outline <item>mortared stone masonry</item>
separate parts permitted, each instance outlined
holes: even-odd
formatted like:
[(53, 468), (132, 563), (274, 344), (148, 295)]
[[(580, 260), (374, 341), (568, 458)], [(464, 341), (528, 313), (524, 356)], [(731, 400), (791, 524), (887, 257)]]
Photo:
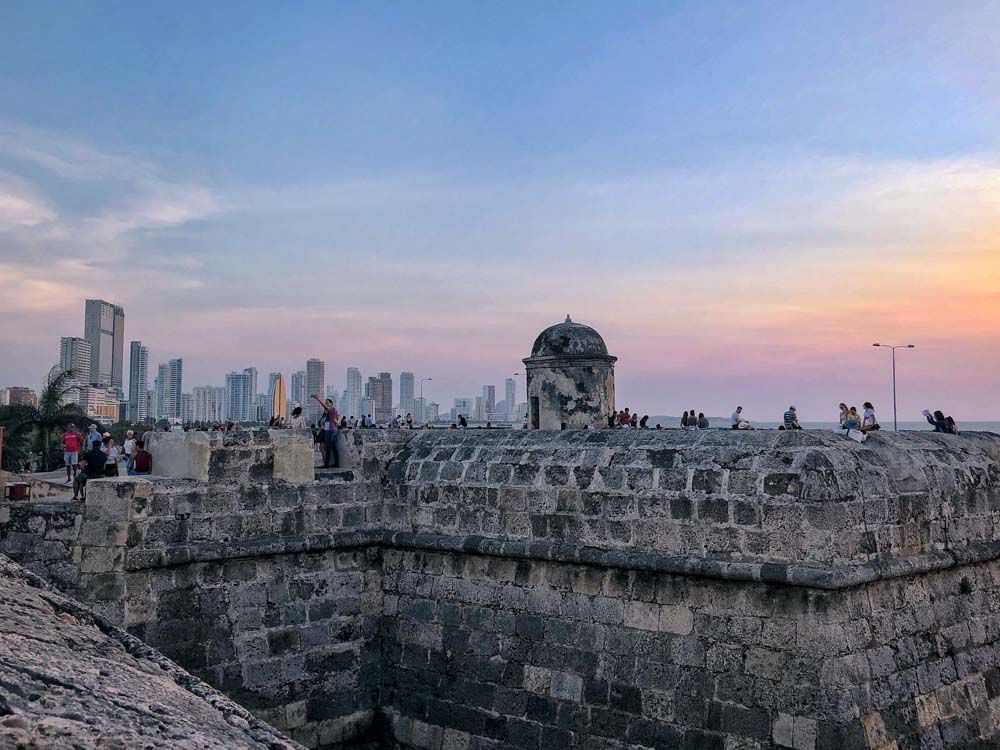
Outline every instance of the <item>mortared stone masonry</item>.
[(92, 482), (86, 503), (12, 505), (0, 518), (0, 549), (307, 747), (332, 747), (359, 739), (426, 749), (584, 748), (596, 750), (689, 749), (986, 748), (1000, 744), (1000, 436), (985, 434), (879, 433), (861, 445), (828, 431), (358, 431), (343, 436), (350, 470), (314, 480), (310, 436), (289, 431), (150, 435), (155, 467), (172, 475)]

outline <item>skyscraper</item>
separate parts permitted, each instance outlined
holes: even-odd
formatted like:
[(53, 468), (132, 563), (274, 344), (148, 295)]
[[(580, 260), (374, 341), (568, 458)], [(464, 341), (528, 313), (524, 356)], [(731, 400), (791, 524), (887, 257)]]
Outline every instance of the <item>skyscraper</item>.
[(166, 393), (166, 416), (176, 419), (182, 418), (183, 395), (182, 380), (182, 374), (183, 362), (182, 358), (176, 358), (169, 361), (167, 375), (168, 379)]
[(194, 408), (193, 393), (183, 393), (181, 396), (181, 401), (180, 418), (185, 424), (194, 421)]
[(514, 378), (507, 378), (505, 381), (505, 398), (506, 416), (508, 421), (513, 420), (516, 409), (516, 384)]
[(305, 371), (297, 371), (292, 373), (290, 383), (290, 390), (289, 397), (292, 402), (304, 407), (306, 398), (305, 391), (306, 379)]
[(358, 368), (350, 367), (347, 371), (347, 386), (346, 390), (347, 398), (345, 411), (351, 416), (360, 417), (363, 413), (361, 409), (362, 389), (362, 374)]
[(382, 372), (378, 377), (370, 376), (365, 387), (365, 399), (370, 405), (370, 412), (377, 423), (382, 424), (389, 422), (393, 418), (392, 407), (392, 381), (390, 373)]
[(321, 405), (311, 396), (324, 394), (325, 388), (325, 362), (316, 358), (310, 358), (306, 363), (305, 399), (303, 403), (303, 411), (309, 424), (317, 423), (323, 411)]
[(465, 416), (467, 419), (472, 418), (473, 404), (473, 400), (465, 398), (454, 398), (454, 405), (451, 411), (451, 421), (456, 422), (459, 415)]
[(381, 372), (378, 379), (381, 383), (381, 398), (375, 402), (376, 421), (380, 423), (388, 423), (393, 417), (392, 403), (393, 387), (391, 374), (387, 372)]
[(256, 394), (256, 378), (257, 374), (255, 368), (246, 368), (241, 372), (232, 371), (225, 376), (224, 419), (235, 422), (246, 422), (253, 421), (254, 401)]
[(157, 372), (157, 377), (154, 383), (156, 395), (156, 407), (154, 417), (156, 419), (164, 418), (167, 414), (167, 403), (168, 377), (169, 370), (167, 364), (159, 364)]
[(200, 386), (194, 388), (192, 393), (193, 403), (193, 420), (199, 422), (221, 422), (224, 418), (225, 388), (216, 386)]
[(496, 400), (496, 390), (494, 385), (484, 385), (482, 390), (483, 408), (483, 419), (491, 419), (495, 412)]
[(267, 416), (268, 420), (276, 416), (280, 416), (279, 413), (284, 407), (284, 397), (281, 398), (282, 403), (280, 407), (276, 406), (275, 397), (276, 390), (283, 391), (283, 379), (280, 372), (270, 372), (267, 395), (268, 399)]
[(143, 346), (140, 341), (131, 341), (130, 346), (130, 367), (128, 413), (128, 419), (135, 422), (142, 422), (147, 418), (146, 405), (146, 393), (148, 389), (148, 347)]
[(125, 315), (122, 307), (114, 305), (102, 300), (85, 300), (85, 315), (84, 336), (91, 345), (91, 367), (89, 377), (89, 383), (106, 385), (121, 391), (123, 382), (124, 327)]
[(84, 338), (76, 337), (62, 337), (60, 344), (60, 358), (59, 369), (63, 372), (72, 372), (74, 381), (78, 383), (89, 383), (91, 368), (91, 356), (92, 348), (90, 342)]
[(405, 414), (414, 412), (414, 376), (412, 372), (400, 372), (400, 397), (399, 404), (400, 410)]

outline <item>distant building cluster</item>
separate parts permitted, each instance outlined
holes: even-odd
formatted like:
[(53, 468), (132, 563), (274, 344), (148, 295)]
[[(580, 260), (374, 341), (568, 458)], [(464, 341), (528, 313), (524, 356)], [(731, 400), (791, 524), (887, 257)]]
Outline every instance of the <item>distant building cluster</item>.
[[(327, 382), (325, 361), (315, 357), (307, 359), (303, 369), (292, 372), (287, 382), (281, 372), (269, 372), (266, 384), (252, 365), (226, 374), (223, 385), (200, 385), (184, 391), (184, 358), (174, 357), (151, 365), (149, 348), (138, 339), (128, 343), (127, 394), (125, 388), (125, 312), (122, 306), (99, 299), (85, 300), (83, 336), (65, 336), (60, 339), (59, 359), (49, 372), (47, 384), (63, 373), (68, 373), (65, 400), (77, 404), (88, 418), (105, 423), (120, 421), (148, 423), (166, 420), (175, 423), (219, 423), (266, 424), (276, 417), (286, 418), (299, 406), (310, 425), (318, 422), (324, 411), (314, 394), (331, 400), (342, 416), (357, 419), (367, 417), (380, 426), (411, 417), (414, 424), (431, 424), (444, 420), (520, 424), (527, 414), (527, 403), (516, 403), (517, 383), (512, 376), (504, 381), (503, 400), (497, 401), (497, 386), (484, 384), (480, 396), (455, 398), (450, 412), (441, 413), (441, 405), (424, 397), (424, 385), (434, 378), (417, 378), (412, 371), (399, 372), (397, 391), (390, 371), (364, 377), (359, 367), (347, 367), (343, 389)], [(2, 405), (37, 404), (38, 396), (33, 388), (22, 386), (0, 388)]]

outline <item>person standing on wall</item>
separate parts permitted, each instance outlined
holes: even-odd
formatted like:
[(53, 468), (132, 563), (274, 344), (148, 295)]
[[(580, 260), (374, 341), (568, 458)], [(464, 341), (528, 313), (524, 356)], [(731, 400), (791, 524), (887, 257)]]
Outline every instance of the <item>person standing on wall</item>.
[(76, 429), (75, 424), (71, 423), (67, 427), (66, 431), (62, 436), (61, 440), (64, 453), (64, 461), (67, 473), (67, 483), (72, 482), (77, 476), (79, 456), (83, 446), (83, 436)]
[(331, 399), (324, 400), (319, 394), (312, 397), (318, 401), (323, 408), (324, 414), (320, 421), (321, 426), (324, 431), (324, 450), (323, 454), (324, 468), (339, 468), (339, 458), (336, 443), (340, 417)]

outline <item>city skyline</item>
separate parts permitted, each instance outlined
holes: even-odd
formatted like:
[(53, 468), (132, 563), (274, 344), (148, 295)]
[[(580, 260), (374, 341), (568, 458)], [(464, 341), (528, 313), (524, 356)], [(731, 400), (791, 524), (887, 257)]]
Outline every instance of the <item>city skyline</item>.
[(0, 271), (7, 303), (0, 333), (0, 383), (37, 387), (54, 361), (58, 338), (78, 335), (79, 299), (104, 299), (127, 310), (126, 336), (150, 348), (150, 377), (159, 362), (182, 356), (187, 383), (218, 383), (233, 369), (293, 372), (314, 356), (331, 370), (427, 374), (429, 394), (445, 405), (517, 373), (536, 333), (569, 315), (598, 329), (616, 357), (617, 404), (654, 415), (692, 408), (725, 415), (739, 402), (757, 419), (775, 418), (792, 402), (807, 418), (828, 419), (839, 401), (892, 403), (888, 356), (870, 343), (917, 344), (898, 360), (900, 418), (940, 407), (963, 421), (1000, 418), (1000, 290), (998, 99), (1000, 7), (975, 3), (845, 3), (835, 7), (702, 3), (618, 7), (586, 2), (525, 12), (506, 5), (467, 11), (456, 3), (373, 14), (363, 8), (313, 6), (234, 13), (228, 6), (168, 6), (154, 12), (136, 4), (106, 16), (43, 1), (0, 8), (5, 93), (17, 106), (0, 114)]
[[(358, 409), (350, 409), (352, 389), (362, 386), (362, 368), (347, 367), (343, 381), (336, 380), (336, 375), (325, 376), (325, 361), (315, 356), (307, 359), (303, 370), (292, 370), (288, 405), (300, 403), (309, 421), (314, 422), (319, 418), (319, 405), (311, 398), (315, 391), (336, 395), (335, 404), (345, 416), (371, 415), (374, 411), (369, 393), (374, 384), (379, 405), (375, 411), (384, 424), (394, 412), (420, 414), (421, 400), (414, 397), (414, 372), (402, 369), (394, 391), (392, 373), (375, 368), (376, 375), (370, 375), (357, 399)], [(275, 380), (281, 371), (270, 371), (267, 391), (258, 390), (257, 367), (247, 366), (240, 372), (231, 372), (224, 376), (222, 386), (206, 382), (201, 388), (217, 389), (223, 393), (222, 418), (245, 422), (266, 421), (263, 412), (270, 413), (270, 399)], [(517, 379), (521, 372), (503, 379), (505, 401), (496, 402), (497, 381), (474, 387), (471, 395), (462, 396), (452, 393), (434, 398), (429, 392), (423, 403), (437, 406), (451, 403), (450, 414), (464, 414), (467, 418), (486, 421), (490, 413), (493, 420), (517, 421), (516, 408), (523, 403), (517, 397)], [(184, 389), (182, 382), (183, 357), (172, 357), (159, 364), (151, 389), (144, 392), (148, 398), (137, 397), (141, 404), (151, 403), (158, 418), (180, 418), (210, 411), (198, 408), (198, 387)], [(150, 352), (141, 340), (131, 340), (128, 361), (117, 361), (115, 365), (129, 371), (128, 390), (120, 389), (121, 405), (130, 420), (136, 406), (132, 392), (132, 382), (144, 383)], [(92, 342), (83, 337), (63, 336), (59, 339), (59, 356), (53, 371), (71, 366), (81, 369), (90, 361)], [(112, 409), (112, 399), (103, 392), (115, 389), (101, 384), (89, 384), (75, 378), (75, 400), (107, 415)], [(124, 308), (101, 300), (87, 298), (84, 323), (94, 318), (93, 310), (112, 310), (115, 321), (115, 338), (124, 338)], [(642, 413), (665, 416), (684, 409), (672, 407), (661, 409), (637, 409)], [(455, 378), (440, 375), (419, 377), (420, 382), (455, 383)], [(232, 377), (246, 378), (236, 389), (239, 395), (229, 396)], [(824, 415), (812, 415), (801, 409), (805, 421), (825, 421)], [(707, 408), (702, 411), (717, 417), (725, 413), (725, 406), (715, 409)], [(917, 416), (903, 413), (902, 421), (920, 421)], [(0, 387), (22, 387), (26, 384), (0, 382)], [(508, 408), (508, 394), (515, 393), (514, 405)], [(133, 359), (138, 351), (140, 359), (137, 371)], [(256, 402), (268, 396), (268, 407)], [(988, 416), (967, 421), (993, 421)], [(408, 398), (413, 408), (403, 408)], [(758, 421), (769, 421), (766, 415)], [(504, 404), (503, 411), (495, 407)]]

